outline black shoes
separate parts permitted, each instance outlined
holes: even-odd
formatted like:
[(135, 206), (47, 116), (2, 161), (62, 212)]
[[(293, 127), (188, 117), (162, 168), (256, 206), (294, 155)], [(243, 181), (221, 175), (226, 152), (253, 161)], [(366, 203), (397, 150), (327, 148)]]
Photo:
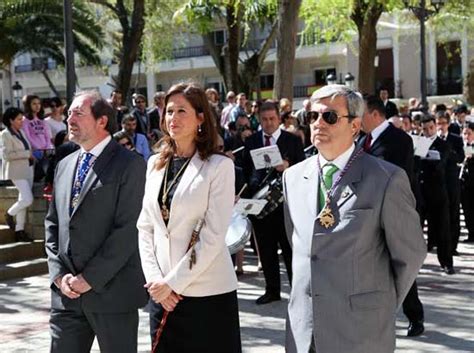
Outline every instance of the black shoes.
[(14, 217), (7, 213), (6, 211), (4, 217), (7, 224), (12, 231), (16, 230), (15, 229), (15, 222)]
[(23, 230), (19, 231), (16, 231), (15, 233), (16, 241), (28, 242), (32, 242), (35, 240), (30, 235)]
[(282, 299), (281, 298), (280, 294), (270, 293), (266, 293), (260, 297), (256, 300), (256, 304), (259, 305), (267, 304), (274, 301), (278, 301)]
[(443, 270), (447, 275), (454, 275), (456, 273), (453, 267), (454, 266), (445, 266), (444, 265)]
[(410, 322), (407, 333), (407, 337), (413, 337), (421, 335), (424, 331), (424, 325), (422, 319), (421, 321), (416, 321)]

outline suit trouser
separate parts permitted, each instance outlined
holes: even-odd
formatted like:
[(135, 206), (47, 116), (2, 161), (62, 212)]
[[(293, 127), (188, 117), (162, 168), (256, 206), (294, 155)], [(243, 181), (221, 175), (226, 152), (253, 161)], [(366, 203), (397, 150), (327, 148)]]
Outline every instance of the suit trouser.
[(26, 220), (27, 208), (32, 204), (33, 200), (32, 185), (33, 187), (33, 170), (30, 166), (30, 174), (27, 179), (18, 179), (12, 180), (13, 183), (18, 190), (19, 194), (18, 201), (13, 204), (8, 210), (8, 214), (12, 216), (16, 216), (16, 224), (15, 231), (19, 231), (24, 230)]
[(451, 237), (451, 241), (452, 251), (456, 250), (459, 241), (460, 233), (460, 185), (459, 180), (453, 181), (451, 186), (448, 190), (449, 208), (450, 229)]
[(425, 218), (428, 222), (428, 247), (436, 245), (437, 247), (437, 255), (439, 263), (442, 267), (453, 266), (452, 252), (449, 220), (449, 214), (447, 200), (433, 200), (424, 196), (425, 201), (425, 205), (422, 211), (420, 219), (423, 225)]
[(55, 353), (89, 353), (96, 335), (101, 353), (130, 353), (137, 352), (138, 318), (138, 310), (121, 313), (97, 313), (85, 312), (79, 309), (75, 310), (67, 310), (51, 309), (50, 324), (51, 336), (52, 336), (50, 352)]
[(468, 239), (474, 240), (474, 187), (470, 187), (463, 185), (461, 191), (461, 199), (463, 210), (466, 226), (468, 233)]
[(418, 296), (418, 292), (416, 280), (415, 280), (405, 298), (403, 302), (403, 312), (410, 322), (423, 321), (424, 319), (424, 313), (422, 304)]
[(280, 272), (278, 252), (278, 245), (281, 248), (289, 280), (291, 286), (292, 272), (292, 251), (285, 232), (283, 209), (282, 204), (278, 208), (262, 219), (253, 218), (252, 222), (255, 230), (258, 246), (260, 258), (266, 283), (266, 292), (279, 294), (281, 289), (280, 278)]

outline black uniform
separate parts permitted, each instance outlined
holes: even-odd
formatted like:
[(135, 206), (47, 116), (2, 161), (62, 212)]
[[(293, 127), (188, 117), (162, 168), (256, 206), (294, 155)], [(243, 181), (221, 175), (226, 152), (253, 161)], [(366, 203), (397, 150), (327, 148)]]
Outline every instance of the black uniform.
[[(291, 284), (292, 272), (291, 265), (292, 257), (291, 250), (285, 230), (284, 221), (283, 207), (281, 203), (275, 210), (262, 219), (251, 218), (255, 230), (260, 253), (260, 257), (266, 282), (266, 293), (278, 296), (280, 295), (280, 277), (278, 253), (278, 245), (281, 248), (289, 279)], [(259, 131), (245, 140), (244, 172), (249, 186), (249, 193), (252, 195), (260, 189), (262, 182), (268, 174), (266, 170), (256, 170), (250, 156), (250, 151), (259, 148), (264, 147), (264, 141), (263, 132)], [(285, 131), (281, 131), (277, 144), (283, 159), (287, 160), (291, 166), (305, 159), (302, 143), (298, 137)], [(275, 170), (272, 170), (268, 180), (271, 180), (282, 175)]]

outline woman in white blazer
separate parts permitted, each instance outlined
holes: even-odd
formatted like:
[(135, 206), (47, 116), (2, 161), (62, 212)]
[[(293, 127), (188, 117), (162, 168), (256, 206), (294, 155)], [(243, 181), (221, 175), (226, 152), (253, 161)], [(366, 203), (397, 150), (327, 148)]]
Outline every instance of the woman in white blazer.
[[(161, 120), (161, 127), (165, 137), (159, 142), (159, 153), (151, 157), (148, 163), (147, 179), (142, 210), (138, 222), (140, 255), (150, 297), (150, 334), (154, 342), (164, 310), (170, 312), (156, 351), (161, 353), (212, 352), (240, 353), (241, 348), (237, 296), (237, 281), (232, 262), (225, 243), (225, 236), (230, 222), (234, 200), (234, 168), (232, 160), (217, 151), (217, 134), (204, 90), (195, 84), (176, 84), (168, 91), (165, 100), (165, 113)], [(190, 248), (193, 230), (200, 220), (204, 222), (197, 242)]]
[(4, 112), (3, 119), (3, 123), (7, 128), (1, 132), (3, 168), (3, 175), (6, 180), (10, 179), (18, 190), (19, 194), (18, 201), (11, 206), (5, 214), (5, 219), (8, 225), (15, 233), (17, 241), (33, 241), (33, 238), (24, 231), (27, 209), (33, 201), (32, 187), (33, 183), (33, 159), (30, 144), (21, 131), (23, 123), (23, 115), (22, 111), (16, 108), (9, 108)]

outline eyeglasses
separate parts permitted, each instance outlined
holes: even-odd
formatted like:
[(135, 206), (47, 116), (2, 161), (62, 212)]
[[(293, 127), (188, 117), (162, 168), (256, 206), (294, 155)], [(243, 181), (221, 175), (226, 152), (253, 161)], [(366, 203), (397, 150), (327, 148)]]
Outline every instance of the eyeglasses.
[(319, 117), (321, 114), (322, 119), (328, 124), (332, 125), (336, 124), (340, 117), (341, 118), (354, 118), (354, 116), (350, 115), (346, 115), (340, 116), (334, 111), (328, 111), (321, 113), (314, 111), (309, 111), (307, 114), (307, 118), (310, 124), (316, 121)]

